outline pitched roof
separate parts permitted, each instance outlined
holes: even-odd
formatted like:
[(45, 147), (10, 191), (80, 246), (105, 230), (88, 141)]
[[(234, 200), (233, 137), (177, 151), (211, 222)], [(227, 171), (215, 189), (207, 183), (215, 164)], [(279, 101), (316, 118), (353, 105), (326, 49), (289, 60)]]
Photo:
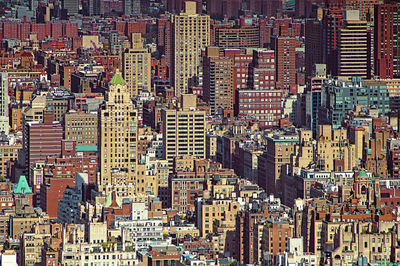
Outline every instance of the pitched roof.
[(123, 205), (122, 204), (120, 198), (118, 197), (117, 196), (115, 191), (113, 191), (109, 193), (106, 199), (106, 201), (104, 205), (104, 207), (119, 208)]
[(367, 173), (363, 170), (361, 170), (358, 172), (358, 176), (361, 177), (368, 177)]
[(13, 191), (15, 193), (32, 193), (32, 189), (29, 186), (25, 176), (20, 176), (18, 183), (14, 186)]
[(117, 74), (116, 72), (110, 82), (111, 85), (125, 85), (126, 83), (125, 81), (119, 73), (117, 71)]

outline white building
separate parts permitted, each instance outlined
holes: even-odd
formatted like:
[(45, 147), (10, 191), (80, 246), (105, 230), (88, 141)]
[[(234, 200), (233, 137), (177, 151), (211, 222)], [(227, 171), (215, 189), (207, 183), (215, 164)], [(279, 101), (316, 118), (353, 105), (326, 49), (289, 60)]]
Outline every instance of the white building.
[(0, 266), (18, 266), (17, 261), (17, 256), (14, 250), (5, 250), (4, 253), (0, 254)]
[(122, 218), (115, 217), (114, 226), (115, 229), (121, 229), (122, 242), (133, 243), (135, 249), (143, 248), (147, 248), (151, 245), (158, 245), (164, 243), (165, 241), (163, 238), (163, 224), (161, 218), (149, 218), (147, 209), (144, 203), (132, 203), (132, 211), (130, 220)]
[(317, 255), (308, 252), (304, 252), (303, 247), (303, 239), (301, 238), (289, 238), (288, 249), (290, 251), (279, 254), (276, 255), (276, 266), (294, 266), (301, 265), (316, 266), (317, 264)]
[(61, 252), (61, 265), (70, 265), (74, 266), (87, 265), (99, 266), (106, 265), (125, 266), (126, 265), (139, 265), (136, 256), (136, 251), (130, 247), (121, 247), (116, 243), (108, 242), (103, 243), (99, 243), (93, 244), (86, 243), (76, 244), (65, 244)]

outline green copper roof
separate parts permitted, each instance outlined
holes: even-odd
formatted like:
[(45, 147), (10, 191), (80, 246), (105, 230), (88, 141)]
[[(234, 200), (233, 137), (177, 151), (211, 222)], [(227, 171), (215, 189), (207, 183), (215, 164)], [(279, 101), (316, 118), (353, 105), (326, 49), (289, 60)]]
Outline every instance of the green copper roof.
[(361, 177), (368, 177), (367, 173), (363, 170), (361, 170), (358, 172), (358, 176)]
[(18, 183), (15, 185), (13, 189), (13, 193), (32, 193), (32, 189), (29, 186), (25, 176), (20, 176)]
[(77, 153), (78, 152), (93, 152), (97, 151), (98, 148), (97, 145), (78, 145), (75, 148)]
[[(114, 192), (110, 192), (107, 197), (106, 202), (105, 201), (104, 207), (110, 207), (112, 203), (112, 193)], [(116, 203), (117, 203), (120, 208), (122, 205), (121, 199), (118, 197), (116, 197)]]
[(125, 85), (126, 83), (125, 81), (119, 73), (115, 73), (115, 74), (112, 79), (111, 78), (110, 84), (114, 85), (118, 84), (121, 85)]

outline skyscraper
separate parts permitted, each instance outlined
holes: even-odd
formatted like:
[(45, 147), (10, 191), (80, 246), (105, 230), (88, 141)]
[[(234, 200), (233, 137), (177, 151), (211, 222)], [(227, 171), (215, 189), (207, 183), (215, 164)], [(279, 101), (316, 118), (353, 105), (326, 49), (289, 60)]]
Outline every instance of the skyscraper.
[(61, 141), (63, 137), (63, 128), (62, 124), (54, 120), (54, 112), (46, 109), (43, 113), (43, 122), (38, 122), (34, 121), (26, 123), (25, 127), (24, 138), (24, 148), (26, 156), (26, 160), (25, 162), (27, 169), (34, 163), (39, 161), (43, 162), (50, 156), (55, 156), (59, 157), (61, 153)]
[(283, 36), (276, 38), (275, 50), (276, 66), (276, 87), (288, 91), (296, 86), (296, 74), (295, 63), (296, 57), (295, 50), (297, 46), (298, 42), (295, 38)]
[(73, 15), (78, 14), (79, 10), (79, 1), (77, 0), (63, 0), (62, 3), (62, 8), (67, 11), (68, 16), (69, 15)]
[(313, 19), (307, 19), (305, 27), (305, 55), (306, 73), (307, 77), (310, 77), (315, 64), (320, 64), (324, 62), (323, 49), (323, 29), (322, 25), (323, 25), (321, 20)]
[(101, 106), (99, 110), (99, 138), (98, 143), (100, 155), (100, 171), (101, 175), (99, 179), (99, 190), (107, 193), (117, 186), (120, 190), (132, 186), (135, 181), (137, 166), (137, 115), (130, 98), (128, 88), (126, 83), (123, 79), (119, 72), (116, 72), (110, 82), (109, 90), (106, 93), (105, 101)]
[(243, 89), (239, 89), (237, 93), (237, 112), (239, 116), (253, 117), (257, 119), (261, 128), (278, 126), (281, 117), (282, 109), (281, 105), (283, 92), (275, 89), (275, 58), (274, 51), (265, 49), (258, 49), (253, 51), (253, 60), (249, 66), (247, 87)]
[(0, 73), (0, 132), (5, 132), (5, 134), (9, 134), (9, 121), (8, 106), (9, 102), (8, 87), (8, 73), (4, 72)]
[(89, 16), (102, 15), (104, 14), (104, 0), (88, 0), (88, 8), (87, 13)]
[(141, 0), (131, 0), (132, 4), (132, 15), (137, 16), (139, 16), (141, 13)]
[(188, 1), (185, 4), (185, 12), (172, 16), (172, 40), (173, 48), (172, 64), (171, 64), (173, 76), (172, 77), (172, 85), (175, 89), (176, 96), (187, 93), (189, 82), (194, 79), (197, 75), (200, 64), (200, 60), (201, 50), (208, 46), (210, 42), (210, 36), (209, 32), (210, 26), (210, 17), (207, 15), (200, 15), (196, 14), (196, 2)]
[(169, 68), (170, 67), (171, 59), (171, 44), (172, 46), (171, 39), (171, 21), (167, 19), (161, 19), (161, 18), (157, 20), (158, 33), (157, 36), (157, 48), (161, 53), (165, 55), (166, 64)]
[(344, 23), (339, 33), (338, 50), (338, 75), (350, 77), (355, 76), (360, 76), (364, 78), (370, 78), (370, 67), (369, 36), (367, 29), (367, 21), (361, 21), (359, 18), (359, 10), (347, 10), (345, 13)]
[(130, 15), (139, 16), (141, 13), (141, 0), (123, 0), (123, 12), (125, 16), (132, 16)]
[(163, 135), (163, 141), (164, 159), (168, 160), (169, 166), (172, 167), (173, 159), (178, 156), (186, 156), (193, 155), (199, 158), (205, 158), (205, 111), (196, 110), (197, 106), (196, 101), (196, 95), (185, 94), (181, 96), (181, 104), (180, 108), (172, 109), (163, 109), (161, 114), (163, 127), (162, 129)]
[(329, 9), (323, 19), (324, 29), (326, 40), (324, 44), (324, 51), (326, 54), (327, 73), (336, 76), (338, 67), (337, 68), (338, 47), (337, 49), (338, 44), (339, 32), (342, 25), (343, 17), (343, 10), (339, 9)]
[(133, 0), (124, 0), (122, 1), (123, 7), (123, 14), (126, 16), (130, 16), (132, 12), (132, 8), (131, 1)]
[(222, 55), (220, 57), (220, 52), (218, 47), (207, 47), (206, 51), (206, 55), (203, 60), (204, 85), (203, 86), (203, 99), (210, 104), (211, 114), (215, 115), (220, 107), (221, 109), (233, 111), (233, 99), (234, 101), (233, 90), (233, 58)]
[(138, 95), (142, 91), (151, 91), (151, 54), (143, 46), (140, 33), (132, 33), (132, 48), (127, 50), (123, 54), (123, 76), (126, 83), (131, 97)]
[(388, 78), (400, 78), (400, 37), (397, 32), (400, 32), (400, 4), (385, 4), (383, 5), (376, 5), (374, 13), (375, 18), (374, 41), (374, 53), (375, 75), (383, 79)]

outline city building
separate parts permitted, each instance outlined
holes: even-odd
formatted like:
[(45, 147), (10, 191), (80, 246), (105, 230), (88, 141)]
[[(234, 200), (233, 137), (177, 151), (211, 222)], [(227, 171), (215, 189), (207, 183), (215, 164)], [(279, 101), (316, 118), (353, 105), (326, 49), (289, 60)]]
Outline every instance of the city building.
[(237, 103), (236, 112), (239, 116), (255, 118), (259, 121), (260, 127), (277, 127), (282, 116), (282, 105), (283, 91), (275, 89), (275, 73), (275, 56), (273, 51), (269, 50), (258, 49), (253, 51), (253, 57), (252, 61), (249, 65), (248, 74), (247, 88), (237, 90)]
[(400, 133), (399, 0), (56, 0), (0, 1), (0, 251), (0, 265), (165, 266), (267, 265), (342, 266), (396, 265), (400, 262)]
[(134, 97), (142, 92), (151, 92), (151, 55), (147, 49), (143, 48), (141, 33), (132, 33), (132, 48), (126, 50), (123, 54), (123, 77), (127, 84), (130, 93), (130, 97)]
[(323, 48), (324, 44), (323, 33), (323, 25), (321, 20), (313, 19), (307, 19), (305, 26), (305, 51), (306, 77), (312, 76), (313, 69), (315, 64), (322, 64), (324, 59), (324, 55)]
[(288, 245), (288, 250), (277, 254), (276, 263), (277, 261), (276, 265), (282, 266), (285, 265), (296, 264), (307, 263), (313, 265), (313, 264), (317, 264), (317, 257), (315, 254), (306, 252), (304, 250), (303, 243), (303, 239), (301, 238), (295, 238), (291, 237), (293, 238), (289, 238)]
[(215, 28), (215, 45), (221, 48), (230, 49), (256, 48), (260, 47), (260, 33), (258, 27), (250, 26), (240, 26), (238, 27), (234, 26), (232, 27), (219, 27)]
[(266, 257), (266, 261), (272, 261), (276, 264), (276, 258), (274, 258), (274, 254), (278, 254), (283, 252), (287, 250), (289, 242), (289, 238), (293, 237), (293, 229), (291, 225), (287, 222), (283, 222), (279, 221), (280, 222), (275, 222), (271, 223), (264, 227), (263, 235), (262, 240), (262, 251), (265, 257)]
[(220, 49), (217, 47), (207, 47), (205, 56), (203, 59), (203, 76), (204, 80), (203, 85), (203, 98), (210, 106), (211, 115), (222, 114), (225, 116), (225, 112), (233, 111), (234, 96), (233, 83), (233, 59), (230, 57), (220, 55)]
[(298, 47), (298, 42), (295, 38), (283, 35), (275, 39), (275, 49), (276, 71), (276, 86), (278, 89), (282, 89), (287, 92), (292, 91), (297, 91), (296, 88), (297, 83), (296, 82), (295, 55), (295, 48)]
[(22, 144), (20, 143), (15, 143), (15, 140), (11, 139), (7, 141), (0, 141), (0, 176), (11, 178), (11, 174), (10, 163), (13, 163), (17, 162), (18, 158), (19, 151), (22, 150)]
[[(128, 86), (118, 71), (114, 75), (109, 84), (109, 89), (106, 94), (105, 101), (101, 106), (99, 110), (99, 118), (98, 122), (99, 128), (98, 137), (99, 135), (98, 146), (100, 157), (100, 170), (102, 174), (98, 180), (99, 190), (107, 193), (115, 186), (121, 186), (121, 189), (133, 183), (137, 174), (137, 166), (138, 162), (137, 147), (138, 129), (136, 111), (129, 96)], [(113, 172), (120, 171), (125, 173), (124, 179), (113, 178)]]
[(359, 76), (363, 78), (371, 78), (370, 57), (371, 57), (370, 50), (370, 42), (368, 30), (367, 21), (360, 20), (359, 15), (360, 15), (358, 10), (346, 10), (343, 25), (339, 32), (338, 47), (338, 75), (341, 76), (348, 77)]
[(25, 162), (27, 169), (34, 163), (40, 161), (44, 161), (50, 156), (61, 156), (61, 141), (63, 138), (63, 127), (61, 123), (54, 121), (54, 113), (51, 111), (44, 111), (43, 116), (43, 122), (29, 122), (25, 125), (24, 140), (24, 150), (26, 153), (26, 162)]
[(175, 90), (175, 95), (179, 97), (182, 94), (186, 94), (188, 91), (189, 85), (194, 83), (199, 73), (200, 60), (201, 50), (210, 45), (210, 17), (207, 15), (198, 15), (196, 12), (196, 2), (192, 1), (185, 1), (185, 12), (182, 12), (178, 15), (173, 15), (171, 19), (172, 27), (172, 43), (171, 84)]
[(335, 80), (325, 82), (323, 86), (322, 105), (319, 111), (319, 120), (321, 124), (331, 124), (334, 130), (340, 127), (347, 112), (348, 111), (353, 110), (355, 105), (363, 106), (368, 108), (372, 108), (377, 110), (379, 114), (386, 114), (389, 110), (389, 95), (385, 82), (364, 80), (360, 77), (353, 77), (351, 81)]
[(113, 226), (114, 228), (121, 229), (123, 241), (127, 241), (131, 242), (136, 249), (140, 249), (148, 247), (152, 245), (159, 245), (165, 243), (163, 236), (163, 232), (162, 219), (159, 217), (149, 217), (148, 212), (146, 208), (145, 203), (132, 203), (132, 213), (129, 219), (116, 219)]
[[(389, 78), (398, 78), (400, 75), (400, 64), (397, 62), (400, 55), (398, 51), (399, 50), (398, 46), (399, 36), (395, 33), (399, 31), (400, 24), (399, 19), (400, 9), (400, 5), (395, 3), (391, 4), (383, 4), (375, 5), (374, 12), (374, 63), (375, 75), (382, 79)], [(389, 21), (392, 23), (387, 23)]]
[(10, 101), (9, 96), (8, 78), (8, 74), (7, 72), (4, 72), (0, 73), (0, 125), (0, 132), (4, 132), (6, 134), (10, 133), (9, 132), (9, 111), (8, 106)]
[(225, 16), (229, 18), (238, 17), (241, 6), (242, 0), (211, 0), (207, 0), (206, 7), (207, 5), (207, 13), (211, 16), (217, 16), (221, 17)]
[(299, 140), (298, 135), (290, 132), (284, 133), (277, 133), (270, 137), (267, 137), (267, 152), (265, 152), (260, 156), (258, 158), (258, 185), (266, 190), (267, 194), (272, 194), (276, 196), (280, 195), (282, 187), (281, 178), (287, 169), (290, 164), (290, 159), (295, 153), (295, 147)]
[(98, 139), (98, 117), (97, 113), (88, 113), (80, 111), (70, 111), (65, 114), (64, 121), (64, 131), (65, 139), (70, 140), (74, 140), (77, 145), (97, 145)]
[(162, 127), (163, 137), (163, 151), (164, 149), (163, 159), (168, 160), (170, 167), (172, 167), (174, 157), (176, 157), (193, 155), (199, 158), (205, 158), (206, 153), (205, 128), (205, 111), (197, 110), (197, 95), (181, 95), (181, 106), (175, 109), (163, 109), (161, 112), (163, 129)]
[(201, 236), (207, 236), (208, 234), (217, 233), (215, 224), (217, 224), (225, 230), (231, 230), (233, 235), (235, 230), (235, 218), (236, 214), (240, 211), (239, 206), (239, 202), (227, 199), (214, 200), (206, 201), (201, 201), (197, 203), (198, 205), (196, 210), (197, 212), (197, 225), (200, 231)]
[(178, 265), (180, 262), (181, 257), (180, 250), (178, 250), (176, 246), (172, 246), (166, 245), (168, 246), (151, 246), (149, 250), (144, 252), (139, 252), (138, 255), (138, 259), (141, 265), (155, 266), (159, 264), (166, 265)]
[(62, 3), (62, 7), (64, 11), (65, 12), (70, 16), (78, 14), (79, 10), (79, 4), (77, 0), (63, 0)]

